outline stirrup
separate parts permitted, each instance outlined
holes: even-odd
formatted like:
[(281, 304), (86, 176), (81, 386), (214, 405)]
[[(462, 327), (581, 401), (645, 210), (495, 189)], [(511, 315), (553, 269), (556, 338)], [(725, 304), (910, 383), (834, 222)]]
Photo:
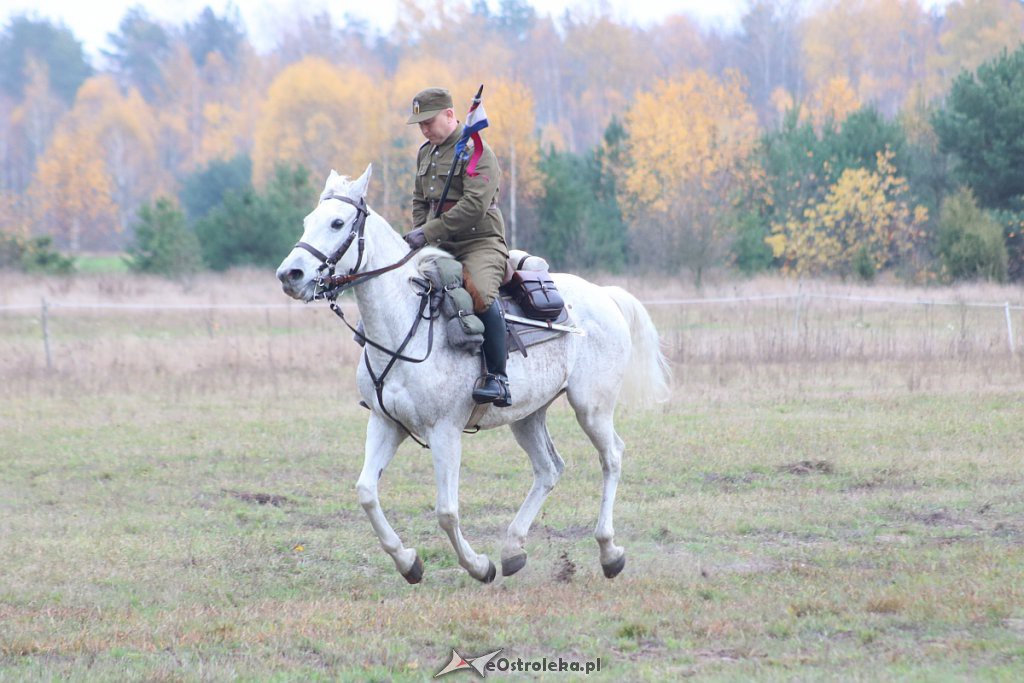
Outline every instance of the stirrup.
[(488, 373), (484, 376), (482, 385), (474, 389), (472, 396), (475, 403), (480, 404), (492, 403), (496, 407), (507, 407), (511, 405), (511, 395), (508, 383), (507, 377), (492, 373)]

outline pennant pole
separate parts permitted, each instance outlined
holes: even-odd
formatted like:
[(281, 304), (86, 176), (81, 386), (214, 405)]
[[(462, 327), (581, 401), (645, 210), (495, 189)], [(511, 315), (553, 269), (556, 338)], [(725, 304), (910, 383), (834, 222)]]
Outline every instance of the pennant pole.
[[(439, 218), (442, 214), (444, 205), (452, 183), (454, 172), (463, 153), (465, 148), (465, 138), (458, 140), (456, 146), (455, 155), (447, 176), (445, 184), (435, 212), (434, 218)], [(470, 108), (470, 112), (481, 102), (484, 85), (481, 84), (474, 98)]]

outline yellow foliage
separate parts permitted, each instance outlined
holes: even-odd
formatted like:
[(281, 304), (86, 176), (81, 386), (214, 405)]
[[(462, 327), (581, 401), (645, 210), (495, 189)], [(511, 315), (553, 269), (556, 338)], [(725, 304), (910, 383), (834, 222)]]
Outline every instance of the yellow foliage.
[(687, 203), (695, 189), (707, 193), (715, 193), (723, 175), (733, 180), (741, 180), (746, 173), (744, 165), (754, 148), (758, 133), (756, 116), (744, 96), (739, 79), (735, 74), (728, 74), (725, 81), (719, 81), (702, 71), (695, 71), (675, 80), (661, 82), (650, 92), (640, 93), (625, 117), (631, 163), (626, 173), (624, 187), (630, 204), (660, 213), (672, 212), (674, 206)]
[(54, 135), (49, 147), (39, 160), (29, 192), (33, 202), (36, 221), (46, 234), (54, 235), (64, 240), (71, 252), (78, 251), (84, 237), (108, 235), (118, 227), (117, 211), (113, 199), (114, 188), (96, 137), (76, 135), (64, 128)]
[(738, 75), (728, 72), (724, 80), (718, 80), (701, 71), (692, 72), (674, 80), (660, 82), (651, 92), (640, 93), (625, 117), (628, 163), (621, 185), (623, 207), (638, 229), (639, 242), (658, 256), (662, 266), (688, 265), (694, 271), (699, 283), (701, 270), (715, 260), (722, 249), (737, 195), (758, 181), (760, 173), (750, 159), (759, 135), (755, 113), (745, 98)]
[(905, 198), (907, 191), (907, 180), (898, 175), (892, 163), (893, 153), (887, 150), (877, 154), (877, 171), (862, 168), (846, 169), (821, 201), (810, 203), (799, 216), (792, 216), (784, 222), (773, 226), (773, 235), (766, 240), (777, 258), (785, 258), (788, 270), (799, 275), (839, 274), (845, 277), (854, 273), (859, 261), (878, 271), (909, 254), (917, 240), (921, 225), (927, 220), (927, 210), (920, 205), (911, 209)]
[[(511, 179), (513, 161), (516, 169), (516, 192), (520, 198), (536, 196), (541, 189), (541, 175), (538, 167), (539, 161), (533, 93), (529, 87), (520, 82), (491, 77), (485, 84), (483, 103), (488, 115), (489, 126), (481, 134), (495, 152), (503, 172), (502, 193), (511, 191)], [(456, 100), (456, 113), (460, 120), (464, 120), (471, 99), (467, 96), (465, 106)], [(463, 93), (474, 94), (479, 84), (464, 83), (459, 90)]]
[(158, 164), (155, 134), (158, 125), (151, 109), (134, 88), (125, 95), (110, 76), (96, 76), (85, 81), (79, 89), (74, 106), (60, 122), (45, 153), (38, 162), (30, 190), (38, 220), (53, 234), (64, 236), (73, 251), (86, 239), (107, 237), (126, 228), (141, 203), (149, 199), (161, 182), (164, 172)]
[(816, 130), (820, 131), (829, 124), (838, 128), (847, 117), (861, 107), (861, 102), (846, 76), (839, 75), (829, 79), (813, 94), (809, 107), (809, 111), (812, 123)]
[(272, 174), (275, 165), (280, 162), (298, 163), (307, 167), (315, 177), (325, 176), (332, 167), (343, 173), (356, 174), (380, 153), (384, 142), (384, 132), (380, 115), (387, 107), (386, 96), (369, 77), (359, 71), (338, 69), (321, 58), (309, 57), (283, 70), (271, 84), (257, 123), (253, 159), (254, 184), (261, 187)]
[(918, 0), (828, 0), (807, 18), (802, 40), (804, 73), (812, 91), (822, 90), (831, 78), (842, 76), (847, 78), (859, 101), (875, 103), (885, 113), (894, 114), (911, 88), (925, 78), (925, 68), (929, 55), (934, 49), (929, 17)]
[(984, 62), (997, 57), (1004, 49), (1011, 52), (1024, 41), (1024, 6), (1016, 0), (964, 0), (947, 5), (942, 31), (939, 37), (940, 52), (932, 57), (932, 67), (937, 73), (937, 82), (931, 84), (929, 94), (938, 95), (945, 91), (952, 79), (962, 70), (974, 71)]

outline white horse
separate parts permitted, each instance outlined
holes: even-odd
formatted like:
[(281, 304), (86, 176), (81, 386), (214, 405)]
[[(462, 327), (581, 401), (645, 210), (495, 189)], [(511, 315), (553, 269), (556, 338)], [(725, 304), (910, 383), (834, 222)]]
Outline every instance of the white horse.
[[(357, 372), (358, 389), (371, 410), (366, 435), (364, 464), (357, 483), (358, 498), (383, 546), (407, 581), (418, 583), (424, 568), (414, 548), (406, 548), (385, 517), (378, 498), (378, 480), (410, 430), (424, 438), (432, 451), (437, 489), (435, 514), (469, 575), (485, 583), (493, 580), (497, 571), (486, 555), (475, 552), (460, 531), (458, 491), (463, 430), (475, 407), (470, 394), (481, 369), (479, 358), (447, 346), (444, 325), (435, 326), (432, 348), (428, 347), (428, 322), (415, 327), (422, 299), (415, 282), (443, 251), (427, 247), (412, 255), (403, 238), (380, 216), (364, 206), (371, 171), (370, 167), (354, 182), (332, 170), (318, 206), (305, 219), (302, 238), (276, 272), (286, 294), (308, 302), (316, 297), (323, 263), (332, 257), (353, 288), (367, 338), (380, 346), (366, 345)], [(640, 302), (619, 287), (602, 287), (568, 274), (554, 274), (553, 278), (571, 311), (573, 323), (586, 334), (571, 334), (531, 347), (527, 358), (513, 352), (507, 367), (514, 401), (510, 407), (488, 407), (478, 422), (483, 430), (509, 424), (517, 443), (529, 454), (535, 481), (508, 529), (501, 555), (503, 576), (513, 575), (526, 564), (526, 535), (542, 504), (561, 476), (565, 464), (553, 445), (546, 424), (546, 409), (564, 391), (582, 428), (598, 451), (603, 471), (602, 501), (595, 533), (604, 575), (613, 579), (625, 566), (625, 550), (614, 543), (613, 507), (625, 445), (613, 427), (613, 412), (624, 380), (632, 380), (649, 400), (667, 397), (668, 370), (653, 323)], [(368, 365), (377, 377), (389, 363), (393, 364), (378, 396)], [(400, 353), (423, 362), (396, 361), (386, 350), (399, 351), (411, 330), (415, 331)], [(372, 273), (402, 263), (378, 275)]]

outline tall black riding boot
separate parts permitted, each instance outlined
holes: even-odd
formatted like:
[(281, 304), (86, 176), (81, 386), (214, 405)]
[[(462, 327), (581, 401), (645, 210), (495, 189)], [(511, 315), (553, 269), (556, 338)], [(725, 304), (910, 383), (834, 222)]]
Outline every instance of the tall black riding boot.
[(492, 403), (497, 407), (506, 407), (511, 405), (511, 397), (506, 370), (507, 348), (505, 321), (501, 311), (499, 302), (496, 298), (488, 309), (478, 315), (485, 325), (483, 349), (487, 373), (480, 387), (474, 389), (472, 396), (477, 404)]

